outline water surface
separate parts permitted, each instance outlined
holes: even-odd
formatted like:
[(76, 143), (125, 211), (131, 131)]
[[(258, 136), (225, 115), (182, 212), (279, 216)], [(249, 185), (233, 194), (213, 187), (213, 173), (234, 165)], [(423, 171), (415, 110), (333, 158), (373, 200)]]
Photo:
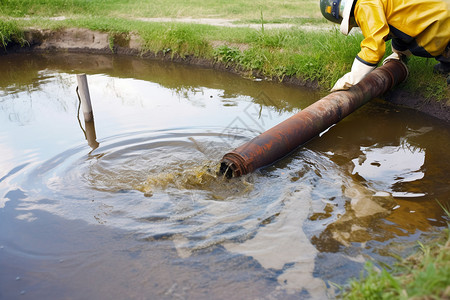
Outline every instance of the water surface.
[[(414, 111), (393, 106), (380, 100), (374, 100), (287, 157), (248, 176), (226, 180), (216, 174), (219, 161), (224, 154), (287, 118), (320, 98), (318, 93), (279, 84), (245, 79), (218, 71), (128, 57), (68, 54), (48, 55), (13, 54), (0, 57), (0, 270), (0, 298), (140, 299), (144, 298), (231, 299), (265, 298), (320, 299), (334, 297), (330, 282), (343, 284), (352, 276), (358, 276), (366, 260), (392, 264), (394, 255), (406, 255), (447, 223), (438, 201), (447, 205), (450, 194), (448, 183), (450, 130), (448, 124)], [(77, 73), (87, 73), (96, 124), (85, 124), (78, 116)]]

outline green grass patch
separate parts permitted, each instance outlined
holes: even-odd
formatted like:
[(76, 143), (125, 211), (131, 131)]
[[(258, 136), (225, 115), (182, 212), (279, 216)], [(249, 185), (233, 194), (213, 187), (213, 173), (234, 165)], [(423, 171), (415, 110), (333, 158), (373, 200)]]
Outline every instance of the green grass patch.
[(264, 1), (260, 0), (255, 1), (233, 0), (224, 1), (216, 0), (193, 0), (189, 1), (169, 0), (0, 0), (0, 14), (17, 17), (32, 16), (58, 16), (63, 15), (67, 16), (84, 15), (119, 17), (143, 17), (147, 18), (158, 17), (201, 17), (237, 19), (247, 19), (258, 18), (261, 9), (267, 18), (279, 18), (287, 16), (320, 17), (317, 1), (313, 0), (268, 0)]
[(449, 100), (450, 96), (449, 89), (446, 82), (446, 78), (442, 75), (433, 73), (433, 66), (438, 62), (433, 58), (410, 57), (412, 58), (408, 61), (408, 66), (410, 73), (408, 79), (404, 84), (404, 88), (416, 94), (423, 95), (427, 99)]
[(147, 28), (140, 31), (140, 35), (144, 41), (143, 45), (145, 50), (149, 50), (155, 52), (161, 51), (165, 53), (169, 53), (173, 55), (178, 55), (184, 57), (188, 55), (193, 55), (197, 57), (210, 57), (212, 52), (212, 48), (206, 39), (202, 36), (202, 30), (205, 26), (198, 26), (195, 28), (186, 24), (172, 24), (156, 29), (153, 25), (151, 28)]
[(146, 51), (170, 53), (172, 55), (178, 55), (182, 57), (189, 55), (193, 55), (199, 57), (212, 58), (212, 48), (207, 38), (208, 35), (215, 31), (213, 26), (195, 24), (173, 23), (163, 23), (147, 22), (132, 20), (111, 18), (107, 17), (94, 18), (82, 18), (72, 19), (64, 21), (65, 26), (85, 28), (98, 31), (107, 32), (113, 36), (117, 34), (123, 34), (127, 35), (131, 33), (139, 35), (142, 41), (143, 50)]
[(189, 1), (169, 0), (51, 0), (0, 0), (0, 14), (17, 17), (32, 16), (45, 16), (50, 17), (63, 15), (67, 16), (84, 15), (119, 17), (137, 17), (144, 18), (167, 17), (175, 18), (180, 17), (201, 17), (239, 19), (247, 19), (258, 18), (261, 9), (268, 18), (277, 18), (300, 15), (304, 17), (319, 17), (320, 13), (317, 8), (317, 2), (313, 0), (280, 0), (254, 1), (232, 0), (225, 1), (215, 0), (193, 0)]
[[(0, 15), (6, 16), (5, 20), (12, 17), (21, 17), (20, 26), (53, 29), (68, 27), (86, 28), (111, 33), (110, 48), (114, 48), (117, 34), (128, 36), (131, 32), (141, 37), (144, 50), (167, 53), (183, 57), (192, 55), (235, 65), (250, 71), (258, 71), (262, 76), (283, 78), (289, 76), (316, 81), (325, 89), (329, 89), (340, 77), (350, 70), (354, 57), (360, 51), (361, 34), (343, 36), (338, 30), (326, 31), (304, 31), (301, 26), (307, 24), (316, 25), (331, 24), (321, 16), (316, 0), (280, 0), (256, 1), (232, 0), (228, 1), (208, 0), (177, 1), (172, 0), (0, 0)], [(410, 76), (402, 88), (430, 99), (448, 99), (449, 93), (444, 77), (432, 74), (432, 65), (436, 63), (434, 59), (412, 58), (409, 64)], [(154, 17), (226, 18), (235, 20), (235, 23), (249, 23), (260, 24), (259, 29), (220, 27), (196, 24), (166, 23), (143, 22), (137, 19)], [(22, 32), (15, 22), (9, 21), (2, 21), (0, 30), (1, 44), (4, 48), (7, 43), (20, 41)], [(294, 24), (293, 28), (270, 30), (263, 24), (284, 23)], [(65, 16), (66, 20), (60, 21), (48, 19), (55, 16)]]
[[(255, 71), (266, 77), (283, 79), (286, 75), (318, 82), (323, 89), (329, 89), (339, 78), (350, 70), (355, 56), (360, 51), (360, 43), (363, 37), (360, 33), (344, 37), (337, 29), (329, 31), (305, 31), (298, 27), (266, 30), (246, 28), (234, 28), (197, 24), (175, 23), (159, 23), (101, 16), (96, 18), (88, 17), (82, 17), (72, 18), (61, 21), (53, 21), (46, 18), (39, 17), (21, 20), (21, 26), (57, 29), (67, 27), (85, 28), (110, 33), (110, 48), (113, 49), (117, 34), (125, 37), (131, 33), (137, 34), (141, 39), (145, 51), (160, 52), (173, 56), (177, 55), (183, 57), (191, 55), (214, 60), (228, 64), (234, 64), (244, 70)], [(413, 57), (409, 62), (410, 75), (403, 88), (430, 99), (442, 100), (448, 98), (448, 89), (444, 77), (432, 73), (434, 59), (428, 59)], [(3, 45), (13, 40), (20, 40), (23, 33), (14, 21), (2, 21), (2, 28), (0, 32), (4, 38)]]
[(36, 16), (49, 17), (65, 15), (65, 16), (82, 15), (102, 15), (106, 12), (110, 12), (119, 8), (121, 4), (126, 3), (129, 1), (121, 0), (0, 0), (0, 14), (16, 17), (31, 17)]
[[(175, 54), (182, 56), (191, 55), (208, 58), (212, 58), (219, 62), (232, 63), (250, 71), (255, 70), (268, 77), (296, 76), (311, 80), (315, 80), (328, 87), (349, 69), (354, 56), (358, 49), (361, 36), (344, 37), (337, 30), (332, 32), (305, 32), (299, 29), (267, 30), (263, 31), (247, 28), (228, 28), (197, 24), (169, 23), (157, 23), (105, 17), (93, 18), (82, 18), (70, 19), (59, 23), (69, 27), (79, 27), (113, 33), (137, 33), (141, 38), (145, 50)], [(212, 48), (213, 41), (225, 43), (245, 44), (247, 49), (242, 51), (232, 46), (220, 46), (216, 49)], [(328, 72), (329, 68), (339, 72)]]
[[(186, 2), (171, 0), (161, 1), (113, 0), (0, 0), (0, 15), (7, 17), (0, 19), (0, 46), (4, 48), (11, 43), (26, 44), (23, 28), (31, 27), (54, 30), (75, 27), (110, 33), (109, 46), (113, 52), (115, 44), (133, 34), (140, 36), (144, 50), (175, 56), (195, 56), (242, 68), (251, 74), (255, 71), (264, 76), (283, 79), (286, 75), (317, 82), (324, 89), (329, 89), (340, 77), (349, 72), (355, 56), (360, 51), (361, 34), (344, 36), (336, 29), (329, 31), (306, 31), (297, 26), (286, 29), (269, 30), (262, 25), (272, 23), (290, 23), (295, 25), (312, 24), (321, 24), (325, 22), (317, 7), (317, 2), (312, 0), (258, 1), (231, 0), (226, 2), (215, 0), (200, 1), (196, 0)], [(366, 267), (367, 276), (351, 282), (352, 289), (342, 294), (349, 299), (394, 299), (450, 297), (450, 292), (445, 287), (450, 286), (449, 245), (449, 234), (447, 229), (446, 239), (432, 245), (421, 246), (422, 257), (413, 263), (409, 260), (405, 260), (390, 272), (383, 270), (378, 272), (372, 264)], [(411, 92), (432, 99), (447, 100), (450, 94), (444, 77), (431, 73), (436, 60), (413, 57), (408, 63), (410, 77), (401, 87)], [(137, 20), (138, 17), (209, 17), (238, 19), (237, 23), (248, 23), (261, 24), (260, 29), (220, 27), (196, 24), (146, 22)], [(47, 17), (64, 15), (69, 18), (61, 21), (52, 20)], [(10, 17), (26, 17), (18, 21)], [(396, 275), (406, 272), (411, 275), (402, 276)]]
[(329, 88), (336, 80), (350, 69), (354, 56), (358, 51), (362, 36), (353, 36), (346, 38), (336, 31), (331, 32), (307, 32), (297, 29), (284, 29), (282, 30), (267, 30), (263, 33), (259, 31), (251, 31), (244, 37), (242, 42), (249, 45), (249, 49), (241, 52), (236, 48), (225, 46), (218, 48), (214, 53), (217, 60), (221, 62), (237, 64), (247, 69), (260, 71), (265, 75), (271, 77), (275, 76), (281, 79), (285, 76), (292, 76), (319, 82), (324, 88)]
[[(433, 299), (450, 299), (450, 223), (447, 228), (442, 231), (434, 240), (425, 245), (419, 243), (420, 248), (418, 252), (408, 258), (401, 260), (388, 271), (383, 267), (380, 272), (372, 263), (367, 263), (365, 267), (365, 273), (361, 273), (360, 278), (351, 280), (347, 288), (340, 287), (342, 291), (340, 298), (353, 300), (366, 299)], [(450, 212), (446, 207), (442, 207), (448, 217), (450, 217)]]
[(18, 22), (13, 20), (1, 20), (0, 18), (0, 46), (6, 49), (6, 47), (10, 42), (21, 44), (22, 46), (26, 43), (23, 30), (18, 24)]
[(446, 229), (446, 237), (440, 241), (426, 246), (421, 244), (419, 253), (401, 262), (394, 266), (392, 271), (388, 272), (384, 267), (380, 272), (370, 263), (366, 264), (365, 270), (367, 275), (362, 274), (360, 278), (351, 281), (348, 289), (343, 292), (340, 298), (347, 299), (435, 299), (448, 299), (450, 295), (450, 237)]
[(261, 18), (257, 19), (243, 19), (236, 21), (231, 22), (234, 24), (260, 24), (263, 22), (265, 24), (282, 24), (305, 25), (330, 25), (329, 21), (324, 18), (302, 17), (280, 17), (276, 18), (264, 18), (261, 21)]

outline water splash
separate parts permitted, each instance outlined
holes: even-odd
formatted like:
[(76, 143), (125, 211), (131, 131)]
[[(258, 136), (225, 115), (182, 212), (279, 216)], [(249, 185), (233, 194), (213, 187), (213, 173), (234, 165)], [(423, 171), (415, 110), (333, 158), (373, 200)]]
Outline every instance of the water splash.
[(147, 196), (152, 196), (154, 191), (162, 191), (168, 188), (173, 188), (179, 190), (192, 190), (207, 191), (210, 196), (216, 200), (224, 200), (232, 196), (242, 196), (249, 193), (253, 188), (254, 185), (248, 180), (252, 177), (234, 178), (228, 179), (219, 174), (220, 165), (214, 162), (207, 161), (198, 165), (191, 166), (181, 170), (165, 171), (155, 174), (149, 175), (145, 182), (137, 186), (136, 189), (142, 192)]

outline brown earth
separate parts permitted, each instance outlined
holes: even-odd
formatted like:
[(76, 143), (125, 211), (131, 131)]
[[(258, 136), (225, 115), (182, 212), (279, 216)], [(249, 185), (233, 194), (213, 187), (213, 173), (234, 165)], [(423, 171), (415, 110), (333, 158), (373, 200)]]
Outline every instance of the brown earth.
[[(317, 82), (304, 80), (300, 78), (286, 76), (281, 80), (278, 78), (267, 78), (257, 71), (253, 71), (250, 75), (248, 70), (244, 70), (238, 66), (226, 65), (210, 59), (201, 58), (190, 56), (183, 57), (173, 56), (171, 54), (144, 52), (142, 50), (139, 37), (134, 35), (128, 36), (117, 34), (112, 36), (107, 33), (88, 30), (84, 29), (74, 28), (54, 31), (50, 30), (29, 30), (25, 34), (29, 47), (21, 47), (18, 45), (12, 45), (6, 50), (0, 50), (0, 54), (8, 52), (25, 52), (29, 51), (42, 52), (61, 51), (117, 55), (131, 55), (142, 56), (150, 59), (167, 60), (173, 61), (185, 64), (197, 65), (227, 71), (238, 74), (247, 76), (249, 75), (266, 80), (280, 81), (286, 84), (315, 88), (319, 88)], [(439, 101), (427, 100), (419, 96), (410, 93), (400, 88), (397, 88), (384, 95), (384, 99), (394, 104), (411, 108), (425, 113), (450, 123), (450, 98), (446, 101)], [(220, 42), (214, 42), (213, 48), (219, 46)], [(239, 45), (239, 48), (246, 49), (246, 45)]]

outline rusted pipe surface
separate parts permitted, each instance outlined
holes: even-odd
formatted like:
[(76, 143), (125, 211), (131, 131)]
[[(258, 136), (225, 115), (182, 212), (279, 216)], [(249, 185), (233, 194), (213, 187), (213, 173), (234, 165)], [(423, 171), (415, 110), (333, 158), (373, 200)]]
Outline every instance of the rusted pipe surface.
[(408, 71), (405, 65), (398, 61), (391, 61), (371, 72), (359, 83), (348, 90), (331, 93), (284, 121), (230, 152), (224, 155), (221, 161), (220, 172), (228, 177), (245, 175), (261, 167), (266, 166), (285, 156), (301, 145), (305, 143), (345, 117), (370, 100), (379, 96), (406, 79)]

